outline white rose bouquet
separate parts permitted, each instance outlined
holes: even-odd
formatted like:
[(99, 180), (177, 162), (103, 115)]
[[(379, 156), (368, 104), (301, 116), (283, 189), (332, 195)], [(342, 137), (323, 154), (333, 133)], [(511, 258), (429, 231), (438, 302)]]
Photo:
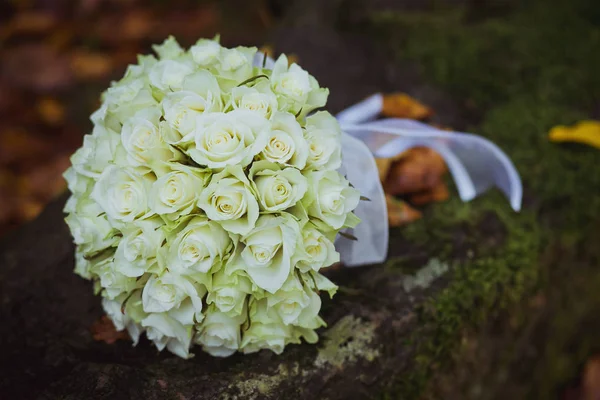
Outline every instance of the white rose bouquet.
[(333, 295), (337, 287), (318, 271), (340, 260), (332, 242), (341, 229), (355, 226), (360, 220), (353, 214), (361, 194), (337, 171), (341, 165), (341, 131), (336, 119), (326, 111), (314, 111), (326, 104), (328, 93), (311, 75), (283, 55), (269, 68), (265, 68), (264, 57), (254, 48), (224, 48), (215, 40), (201, 40), (186, 51), (171, 37), (154, 48), (159, 57), (144, 56), (103, 94), (101, 108), (91, 116), (95, 127), (71, 159), (72, 165), (64, 174), (72, 194), (65, 207), (66, 219), (76, 243), (76, 273), (93, 281), (96, 293), (102, 295), (102, 305), (118, 330), (127, 329), (136, 344), (143, 331), (159, 350), (166, 348), (180, 357), (189, 358), (191, 344), (197, 344), (213, 356), (228, 356), (237, 351), (249, 353), (268, 348), (279, 355), (288, 343), (317, 342), (315, 330), (325, 324), (319, 316), (320, 305), (319, 290)]

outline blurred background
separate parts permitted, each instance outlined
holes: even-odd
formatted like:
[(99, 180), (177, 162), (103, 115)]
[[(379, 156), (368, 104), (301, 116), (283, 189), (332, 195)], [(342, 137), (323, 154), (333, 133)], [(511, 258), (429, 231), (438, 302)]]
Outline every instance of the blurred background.
[(98, 107), (100, 93), (108, 87), (110, 81), (121, 77), (127, 65), (136, 61), (136, 53), (149, 53), (151, 44), (161, 42), (171, 34), (187, 47), (201, 37), (212, 37), (219, 31), (225, 43), (251, 45), (263, 43), (265, 30), (273, 24), (274, 8), (262, 0), (251, 0), (246, 2), (224, 1), (211, 1), (63, 0), (5, 0), (0, 3), (0, 237), (22, 223), (35, 217), (48, 201), (66, 188), (61, 175), (68, 165), (69, 155), (81, 145), (83, 135), (91, 130), (89, 115)]

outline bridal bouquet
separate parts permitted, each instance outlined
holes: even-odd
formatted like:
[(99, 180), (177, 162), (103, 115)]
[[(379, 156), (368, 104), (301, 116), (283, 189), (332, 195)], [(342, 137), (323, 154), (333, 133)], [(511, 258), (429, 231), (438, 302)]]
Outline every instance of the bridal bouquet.
[(142, 56), (103, 94), (101, 107), (92, 116), (94, 128), (71, 159), (72, 165), (64, 174), (72, 194), (65, 207), (66, 219), (76, 244), (76, 274), (93, 281), (95, 292), (102, 296), (102, 305), (118, 330), (127, 329), (135, 344), (143, 331), (159, 350), (166, 349), (186, 359), (194, 343), (213, 356), (228, 356), (237, 351), (251, 353), (265, 348), (280, 354), (287, 343), (317, 342), (315, 330), (325, 324), (319, 316), (321, 304), (319, 290), (333, 295), (337, 287), (318, 271), (340, 260), (333, 243), (340, 229), (355, 227), (360, 220), (354, 213), (361, 195), (340, 172), (342, 150), (340, 125), (330, 113), (316, 110), (326, 104), (328, 93), (313, 77), (296, 64), (289, 65), (285, 55), (270, 63), (252, 47), (224, 48), (215, 40), (201, 40), (186, 51), (171, 37), (154, 49), (158, 56)]

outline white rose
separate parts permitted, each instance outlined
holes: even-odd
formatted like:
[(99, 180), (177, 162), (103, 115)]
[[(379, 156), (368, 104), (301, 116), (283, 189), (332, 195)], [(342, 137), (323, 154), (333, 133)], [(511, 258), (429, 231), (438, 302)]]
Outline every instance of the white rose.
[(152, 184), (152, 188), (150, 192), (149, 205), (151, 210), (169, 221), (173, 221), (181, 216), (189, 214), (195, 209), (198, 196), (204, 187), (204, 183), (207, 178), (208, 172), (199, 168), (189, 167), (182, 164), (175, 163), (167, 164), (171, 171), (160, 177)]
[(302, 249), (297, 253), (296, 266), (303, 273), (312, 270), (317, 271), (321, 268), (329, 266), (340, 261), (340, 255), (335, 249), (333, 242), (326, 237), (323, 233), (311, 226), (305, 226), (302, 230)]
[(220, 55), (221, 47), (219, 43), (213, 40), (201, 39), (194, 45), (190, 48), (190, 52), (194, 61), (199, 65), (203, 67), (209, 66), (215, 63)]
[(185, 323), (194, 323), (194, 316), (198, 322), (202, 320), (202, 298), (206, 292), (206, 288), (202, 285), (193, 282), (188, 278), (166, 271), (159, 276), (152, 275), (145, 285), (142, 294), (143, 308), (146, 313), (158, 313), (165, 312), (179, 308), (185, 300), (190, 299), (192, 308), (184, 307), (193, 312), (189, 315), (190, 319)]
[(93, 130), (93, 134), (84, 136), (83, 146), (81, 147), (72, 155), (70, 160), (75, 171), (84, 176), (97, 179), (101, 174), (111, 163), (114, 160), (119, 147), (121, 138), (119, 134), (100, 125), (96, 125)]
[(159, 126), (159, 120), (161, 116), (161, 111), (157, 108), (149, 108), (139, 112), (125, 122), (121, 132), (121, 138), (123, 146), (127, 152), (130, 164), (134, 166), (160, 168), (160, 163), (174, 160), (176, 157), (176, 151), (168, 145), (163, 138)]
[(143, 217), (149, 212), (148, 201), (148, 194), (154, 180), (151, 175), (147, 174), (141, 175), (135, 169), (129, 168), (120, 168), (116, 166), (109, 166), (104, 171), (96, 183), (92, 192), (91, 196), (101, 207), (110, 219), (122, 222), (132, 222), (134, 219)]
[(308, 215), (318, 218), (334, 229), (341, 229), (345, 224), (349, 215), (357, 206), (360, 200), (360, 193), (349, 185), (349, 182), (336, 171), (316, 171), (308, 174), (309, 188), (304, 200)]
[(261, 154), (267, 160), (273, 162), (302, 169), (305, 167), (309, 152), (308, 144), (305, 139), (301, 127), (293, 115), (289, 113), (277, 112), (272, 116), (271, 125), (271, 131), (265, 147)]
[[(273, 308), (277, 313), (285, 325), (296, 324), (303, 310), (311, 305), (310, 290), (306, 290), (298, 278), (294, 275), (290, 275), (281, 288), (271, 296), (267, 296), (267, 304), (269, 308)], [(319, 301), (317, 311), (320, 309), (320, 299)]]
[(73, 195), (78, 196), (82, 195), (88, 191), (93, 185), (94, 181), (88, 177), (79, 173), (71, 166), (62, 174), (66, 182), (69, 190)]
[(184, 78), (193, 72), (193, 68), (188, 63), (172, 60), (161, 60), (151, 67), (149, 74), (149, 78), (151, 85), (164, 92), (167, 92), (182, 89)]
[(154, 266), (157, 262), (157, 251), (161, 247), (165, 237), (163, 231), (159, 228), (164, 224), (158, 217), (150, 219), (137, 221), (132, 224), (125, 225), (122, 229), (123, 236), (118, 245), (115, 255), (115, 267), (117, 271), (129, 277), (137, 277), (141, 276), (146, 272), (157, 270)]
[(202, 345), (204, 351), (208, 352), (210, 355), (218, 357), (228, 357), (238, 350), (241, 341), (240, 326), (244, 323), (246, 318), (245, 313), (241, 313), (240, 316), (233, 317), (219, 311), (211, 307), (207, 313), (205, 318), (201, 325), (198, 327), (198, 331), (194, 339), (195, 343)]
[(92, 279), (92, 274), (90, 270), (91, 264), (85, 257), (83, 253), (77, 245), (75, 252), (75, 265), (74, 272), (83, 278), (88, 280)]
[(271, 90), (267, 80), (260, 80), (252, 87), (244, 86), (234, 87), (231, 91), (231, 106), (235, 109), (244, 109), (259, 113), (264, 117), (268, 119), (271, 118), (272, 114), (277, 111), (278, 107), (277, 98)]
[(308, 184), (306, 178), (297, 169), (289, 167), (283, 169), (277, 164), (267, 161), (258, 161), (253, 163), (249, 174), (254, 190), (257, 194), (263, 211), (274, 212), (287, 209), (295, 205), (306, 193)]
[(162, 44), (158, 45), (153, 45), (152, 48), (158, 55), (162, 59), (174, 59), (179, 57), (183, 55), (184, 51), (173, 36), (169, 36), (166, 40), (164, 40)]
[(125, 309), (127, 304), (131, 301), (131, 295), (127, 294), (123, 294), (114, 299), (102, 298), (102, 307), (107, 315), (113, 323), (117, 331), (127, 330), (135, 346), (138, 343), (141, 332), (141, 327), (133, 320)]
[(230, 80), (240, 83), (252, 77), (253, 71), (253, 59), (257, 49), (254, 47), (250, 48), (241, 46), (233, 49), (221, 48), (218, 58), (218, 65), (216, 69), (216, 74)]
[(112, 300), (123, 293), (128, 293), (142, 285), (143, 285), (143, 281), (135, 278), (125, 276), (125, 275), (117, 271), (114, 262), (114, 255), (109, 253), (106, 254), (102, 253), (100, 255), (96, 256), (89, 260), (90, 262), (89, 270), (91, 274), (98, 276), (100, 280), (99, 282), (104, 296)]
[(203, 113), (222, 111), (221, 91), (215, 78), (209, 71), (201, 70), (187, 76), (183, 82), (183, 90), (169, 93), (162, 99), (162, 105), (164, 112), (164, 117), (171, 127), (176, 130), (183, 136), (187, 135), (194, 131), (197, 117)]
[(198, 206), (205, 211), (209, 219), (217, 221), (222, 225), (224, 229), (232, 233), (244, 235), (250, 232), (254, 227), (258, 218), (259, 212), (259, 205), (251, 190), (250, 184), (240, 165), (235, 166), (229, 166), (222, 172), (213, 176), (210, 183), (202, 192), (199, 197)]
[(68, 215), (65, 220), (68, 225), (72, 235), (74, 243), (79, 246), (80, 252), (84, 255), (92, 254), (107, 248), (115, 244), (118, 239), (115, 235), (116, 232), (107, 219), (105, 215), (86, 214), (82, 212), (75, 212)]
[(142, 320), (141, 325), (147, 329), (147, 336), (149, 340), (153, 341), (158, 350), (161, 351), (166, 347), (171, 352), (185, 359), (190, 358), (189, 348), (191, 343), (193, 326), (186, 326), (176, 319), (166, 313), (152, 313)]
[(306, 139), (309, 148), (306, 168), (311, 169), (320, 169), (333, 170), (338, 169), (341, 165), (342, 158), (341, 151), (341, 131), (338, 122), (332, 115), (327, 112), (318, 112), (306, 119)]
[(237, 273), (229, 274), (221, 270), (214, 274), (212, 284), (211, 291), (209, 292), (206, 300), (207, 304), (214, 304), (219, 311), (228, 315), (236, 316), (241, 314), (244, 306), (245, 300), (247, 295), (252, 293), (252, 285), (248, 278)]
[[(120, 131), (122, 125), (126, 123), (133, 115), (148, 108), (154, 107), (158, 104), (152, 93), (151, 89), (141, 78), (127, 83), (120, 83), (108, 89), (103, 96), (104, 101), (103, 105), (106, 109), (100, 119), (100, 124), (116, 131)], [(95, 124), (98, 124), (98, 115), (93, 120)]]
[(245, 166), (251, 163), (255, 155), (261, 152), (266, 145), (270, 128), (269, 121), (259, 114), (246, 110), (237, 109), (228, 113), (215, 113), (203, 114), (197, 117), (195, 131), (182, 139), (183, 144), (190, 142), (191, 146), (187, 147), (187, 152), (194, 161), (200, 165), (216, 169), (223, 168), (228, 165), (236, 165)]
[(243, 237), (242, 241), (245, 245), (234, 269), (244, 269), (257, 286), (271, 293), (275, 293), (283, 284), (290, 274), (291, 266), (291, 258), (295, 250), (299, 236), (299, 225), (290, 214), (284, 213), (280, 216), (262, 215), (258, 220), (256, 226), (250, 233)]
[(146, 82), (148, 73), (151, 67), (158, 62), (155, 56), (150, 54), (151, 55), (137, 55), (137, 64), (130, 64), (127, 68), (124, 77), (121, 81), (128, 81), (132, 79), (139, 78), (143, 78)]
[(246, 354), (257, 352), (263, 349), (268, 349), (277, 354), (281, 354), (285, 347), (286, 343), (292, 335), (292, 328), (282, 323), (276, 314), (269, 313), (266, 298), (258, 301), (254, 301), (250, 309), (250, 326), (243, 334), (240, 350)]
[(166, 267), (180, 274), (193, 275), (198, 273), (205, 274), (214, 269), (219, 269), (227, 259), (232, 249), (233, 244), (226, 231), (216, 222), (207, 220), (205, 217), (193, 217), (177, 234), (173, 233), (167, 234), (167, 244), (165, 248), (169, 250), (166, 259)]
[(276, 61), (272, 71), (271, 80), (271, 85), (275, 93), (280, 96), (280, 107), (295, 114), (300, 112), (300, 118), (308, 114), (309, 112), (326, 104), (328, 94), (328, 90), (319, 88), (317, 81), (298, 65), (294, 63), (288, 67), (288, 61), (286, 55), (281, 55)]

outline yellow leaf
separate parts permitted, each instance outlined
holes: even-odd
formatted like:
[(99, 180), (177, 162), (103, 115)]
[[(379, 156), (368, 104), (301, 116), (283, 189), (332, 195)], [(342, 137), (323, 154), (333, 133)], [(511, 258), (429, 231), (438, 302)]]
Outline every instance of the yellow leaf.
[(428, 118), (433, 114), (433, 110), (404, 93), (395, 93), (391, 94), (383, 95), (383, 106), (382, 115), (390, 117), (415, 119), (420, 120)]
[(600, 149), (600, 121), (588, 120), (584, 120), (570, 127), (560, 125), (551, 129), (548, 136), (550, 141), (555, 142), (575, 142), (585, 144)]
[(50, 125), (57, 125), (63, 122), (65, 115), (65, 109), (61, 102), (54, 98), (50, 97), (42, 97), (37, 103), (37, 110), (40, 115), (41, 119), (45, 122)]

